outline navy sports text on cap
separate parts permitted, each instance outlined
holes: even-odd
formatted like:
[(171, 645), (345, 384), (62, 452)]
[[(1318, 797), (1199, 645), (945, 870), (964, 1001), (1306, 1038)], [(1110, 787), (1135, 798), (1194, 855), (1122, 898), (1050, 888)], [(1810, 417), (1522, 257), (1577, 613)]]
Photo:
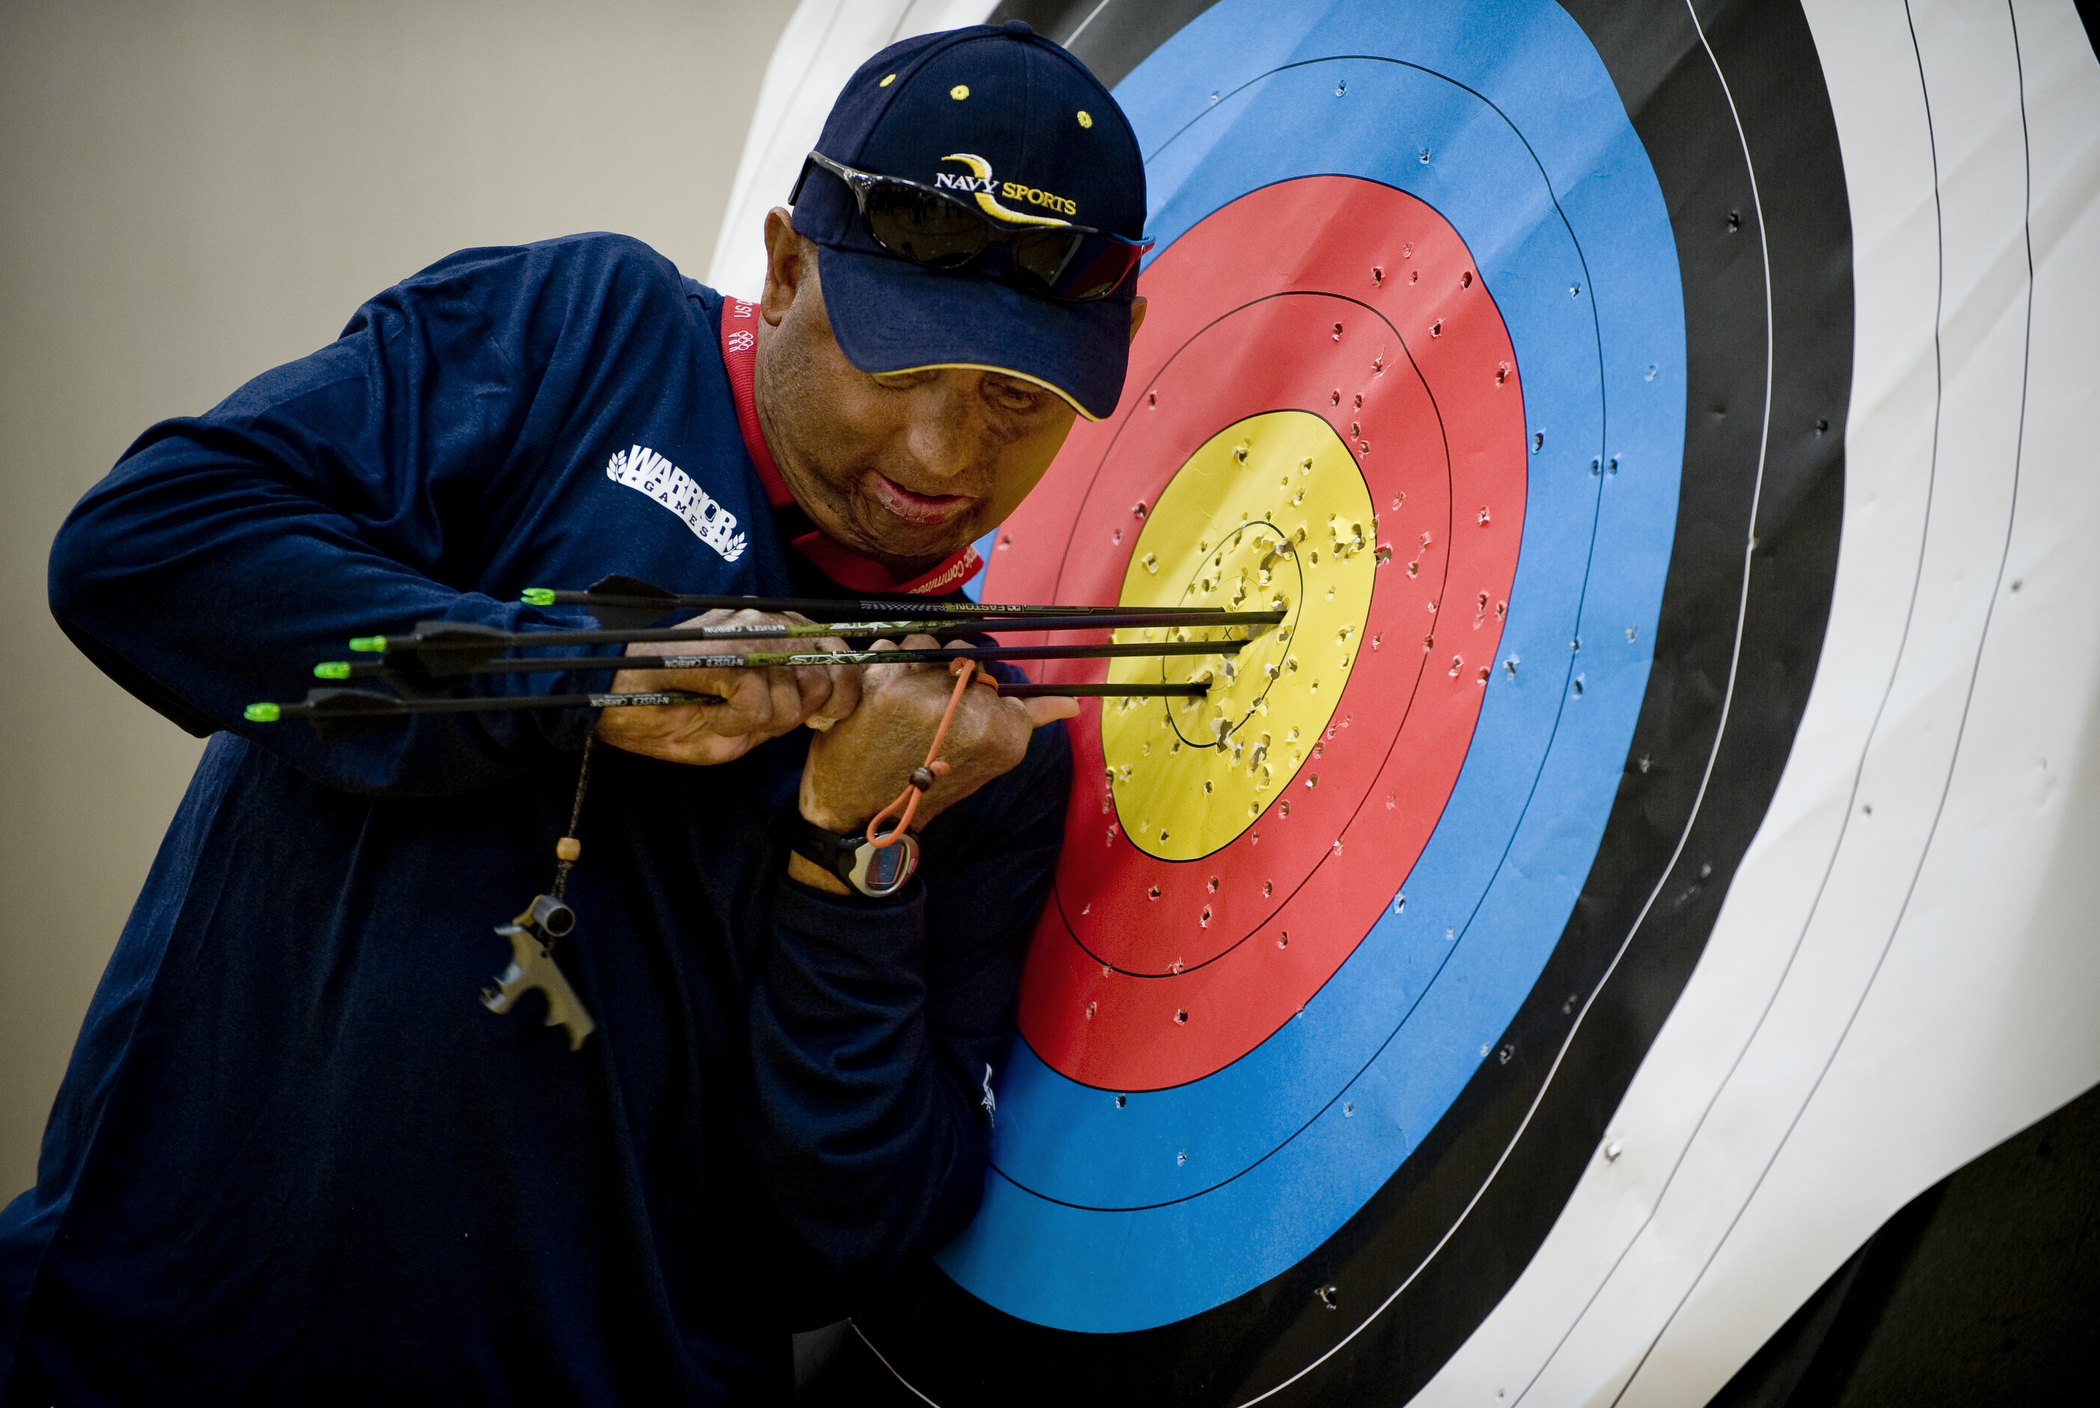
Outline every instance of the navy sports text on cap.
[[(1145, 217), (1144, 173), (1136, 139), (1115, 100), (1077, 59), (1018, 20), (910, 38), (879, 52), (847, 82), (828, 118), (816, 151), (843, 166), (952, 193), (986, 212), (998, 228), (1020, 231), (1078, 225), (1137, 240)], [(1091, 420), (1113, 412), (1125, 375), (1135, 271), (1109, 296), (1081, 302), (1055, 299), (1008, 271), (996, 251), (963, 270), (931, 268), (888, 253), (864, 229), (854, 195), (844, 179), (808, 163), (793, 195), (792, 226), (820, 246), (820, 280), (827, 314), (842, 352), (864, 372), (891, 372), (957, 365), (1012, 373), (1048, 386)]]

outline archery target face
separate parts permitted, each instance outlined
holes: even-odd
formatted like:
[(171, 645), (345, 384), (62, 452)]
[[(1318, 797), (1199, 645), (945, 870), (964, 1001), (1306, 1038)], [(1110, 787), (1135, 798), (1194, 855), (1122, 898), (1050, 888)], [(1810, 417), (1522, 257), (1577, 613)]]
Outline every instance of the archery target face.
[[(988, 1201), (940, 1264), (966, 1290), (1013, 1316), (1066, 1330), (1133, 1331), (1202, 1313), (1270, 1280), (1322, 1244), (1395, 1173), (1494, 1047), (1558, 940), (1604, 828), (1641, 700), (1675, 519), (1685, 384), (1680, 278), (1660, 189), (1598, 58), (1576, 24), (1547, 7), (1515, 7), (1500, 17), (1529, 65), (1564, 82), (1488, 98), (1464, 24), (1393, 25), (1397, 61), (1362, 57), (1363, 22), (1289, 20), (1291, 39), (1316, 44), (1331, 23), (1353, 56), (1254, 69), (1212, 98), (1189, 80), (1249, 63), (1222, 6), (1169, 42), (1126, 88), (1158, 69), (1156, 104), (1195, 114), (1147, 149), (1161, 248), (1142, 277), (1151, 308), (1116, 416), (1076, 430), (1046, 485), (1001, 535), (986, 593), (1000, 600), (1275, 606), (1289, 614), (1238, 654), (1170, 658), (1166, 677), (1210, 679), (1203, 701), (1112, 701), (1073, 724), (1076, 781), (1056, 891), (1030, 952), (1018, 1049), (1001, 1085)], [(1101, 662), (1067, 662), (1045, 679), (1103, 679)]]
[(1359, 5), (1093, 1), (1038, 24), (1111, 79), (1145, 152), (1157, 249), (1142, 277), (1151, 306), (1116, 415), (1076, 430), (1048, 479), (989, 547), (988, 597), (1015, 602), (1222, 604), (1282, 596), (1288, 620), (1238, 653), (1046, 668), (1048, 679), (1211, 678), (1209, 705), (1090, 703), (1072, 727), (1076, 763), (1064, 857), (1021, 990), (1021, 1038), (1001, 1073), (984, 1206), (938, 1261), (854, 1316), (886, 1385), (930, 1402), (1397, 1403), (1425, 1384), (1513, 1285), (1602, 1145), (1607, 1121), (1690, 973), (1777, 784), (1819, 660), (1842, 519), (1853, 290), (1844, 175), (1812, 38), (1794, 0), (1717, 0), (1704, 32), (1679, 0)]

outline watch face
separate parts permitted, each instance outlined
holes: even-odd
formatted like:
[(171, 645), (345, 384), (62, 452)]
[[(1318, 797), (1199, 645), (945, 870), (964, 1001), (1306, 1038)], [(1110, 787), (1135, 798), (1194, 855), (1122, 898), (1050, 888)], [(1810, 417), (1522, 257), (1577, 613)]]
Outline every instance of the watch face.
[(880, 848), (865, 843), (859, 850), (852, 882), (864, 893), (879, 897), (893, 893), (907, 882), (914, 870), (917, 857), (917, 842), (915, 837), (906, 835), (892, 845)]

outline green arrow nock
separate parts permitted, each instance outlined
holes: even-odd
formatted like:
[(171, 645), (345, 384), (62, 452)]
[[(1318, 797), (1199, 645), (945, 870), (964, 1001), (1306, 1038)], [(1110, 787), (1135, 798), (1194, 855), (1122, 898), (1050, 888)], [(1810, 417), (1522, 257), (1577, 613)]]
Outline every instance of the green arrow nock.
[(281, 705), (270, 702), (261, 702), (247, 705), (242, 713), (246, 721), (259, 723), (271, 723), (281, 720)]
[(544, 607), (555, 605), (555, 590), (539, 587), (528, 587), (522, 592), (521, 599), (525, 604)]
[(313, 672), (316, 678), (338, 680), (351, 678), (352, 668), (350, 662), (340, 661), (319, 662), (314, 668)]
[(349, 650), (366, 653), (383, 653), (388, 647), (388, 639), (383, 635), (352, 638), (349, 642)]

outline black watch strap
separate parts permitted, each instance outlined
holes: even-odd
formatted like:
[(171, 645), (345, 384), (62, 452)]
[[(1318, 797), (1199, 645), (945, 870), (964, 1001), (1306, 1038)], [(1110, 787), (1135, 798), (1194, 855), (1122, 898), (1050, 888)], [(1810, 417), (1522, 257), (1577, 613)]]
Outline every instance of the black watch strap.
[(838, 833), (810, 822), (794, 808), (782, 819), (790, 849), (845, 882), (858, 893), (875, 898), (888, 898), (903, 889), (916, 871), (919, 857), (918, 838), (907, 833), (888, 846), (878, 847), (868, 841), (863, 833)]

